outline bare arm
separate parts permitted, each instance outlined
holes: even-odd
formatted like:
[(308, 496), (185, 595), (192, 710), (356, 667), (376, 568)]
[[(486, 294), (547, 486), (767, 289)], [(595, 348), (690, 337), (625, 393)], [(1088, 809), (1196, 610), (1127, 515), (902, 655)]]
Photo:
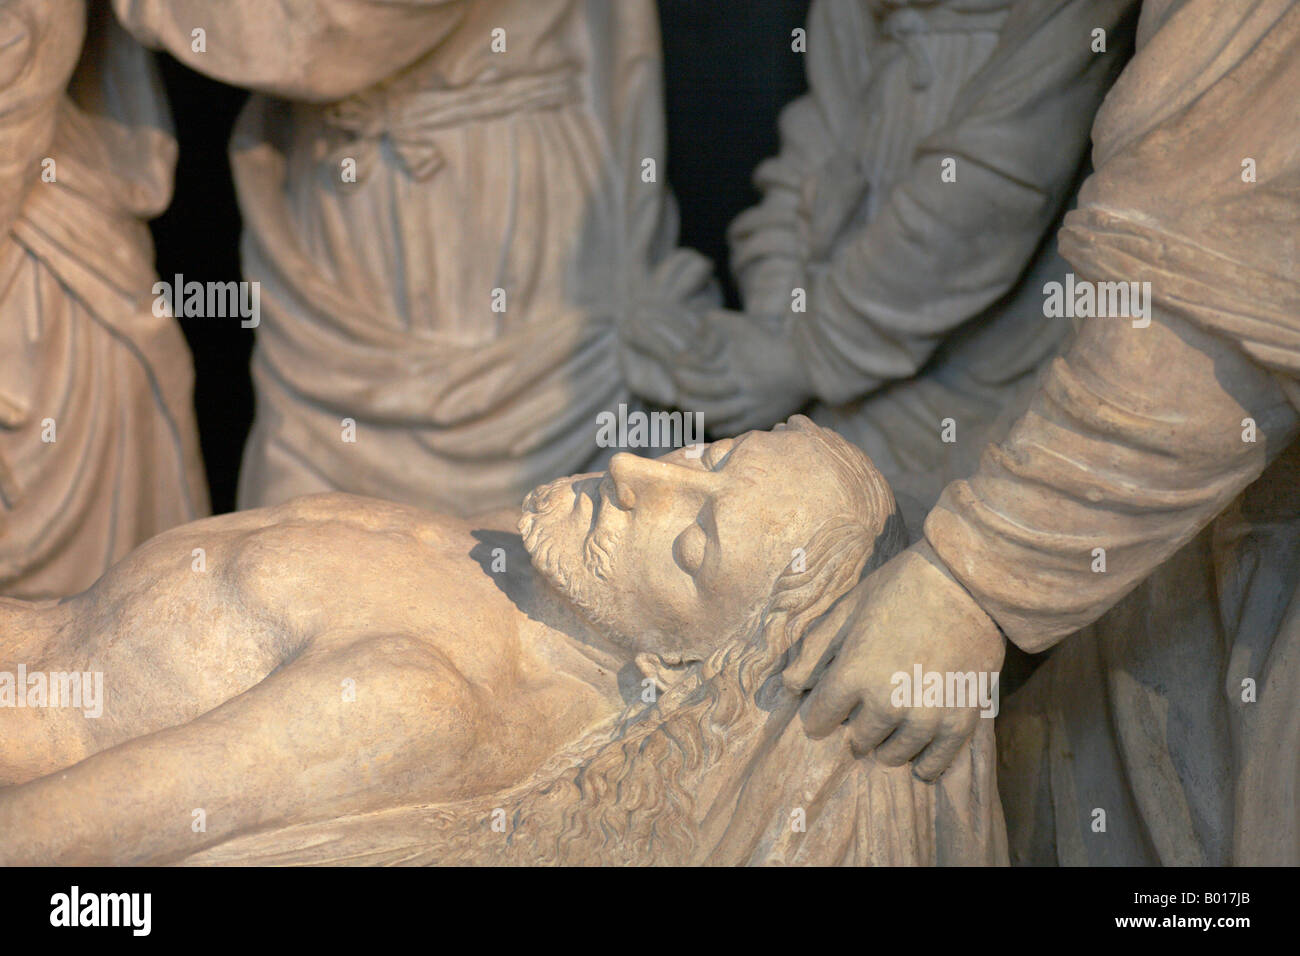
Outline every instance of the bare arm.
[(472, 744), (472, 696), (466, 683), (426, 644), (387, 636), (362, 639), (344, 646), (310, 650), (245, 693), (189, 723), (128, 742), (91, 757), (64, 771), (0, 793), (0, 865), (170, 863), (238, 834), (290, 822), (302, 822), (419, 799), (447, 798), (464, 784), (464, 757)]

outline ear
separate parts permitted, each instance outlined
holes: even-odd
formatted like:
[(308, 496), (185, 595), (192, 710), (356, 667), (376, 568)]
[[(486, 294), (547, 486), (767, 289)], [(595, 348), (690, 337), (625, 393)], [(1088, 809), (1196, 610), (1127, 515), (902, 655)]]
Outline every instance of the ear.
[(660, 692), (666, 692), (690, 672), (692, 665), (701, 660), (699, 656), (683, 655), (681, 659), (670, 661), (657, 654), (643, 651), (635, 656), (634, 663), (643, 676), (652, 679)]

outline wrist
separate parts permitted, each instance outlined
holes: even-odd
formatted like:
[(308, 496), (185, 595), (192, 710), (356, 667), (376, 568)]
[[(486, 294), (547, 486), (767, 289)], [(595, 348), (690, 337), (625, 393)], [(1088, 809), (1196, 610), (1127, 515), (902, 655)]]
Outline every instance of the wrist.
[(978, 628), (986, 629), (996, 634), (1005, 642), (1006, 636), (997, 622), (980, 604), (963, 583), (952, 572), (928, 541), (923, 536), (918, 542), (910, 546), (906, 551), (914, 555), (915, 560), (922, 561), (929, 565), (937, 575), (935, 579), (944, 590), (949, 604), (961, 609), (962, 613)]

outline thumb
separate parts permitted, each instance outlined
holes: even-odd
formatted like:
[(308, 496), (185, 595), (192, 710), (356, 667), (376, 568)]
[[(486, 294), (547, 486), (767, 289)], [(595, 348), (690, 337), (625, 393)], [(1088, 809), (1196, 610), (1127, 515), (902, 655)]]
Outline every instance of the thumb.
[(830, 651), (838, 648), (840, 636), (852, 612), (854, 601), (841, 599), (830, 611), (816, 622), (805, 632), (796, 657), (785, 669), (782, 676), (786, 688), (795, 693), (802, 693), (814, 684), (813, 676)]
[(633, 394), (651, 402), (670, 407), (677, 404), (676, 389), (669, 372), (655, 360), (627, 350), (623, 353), (621, 363), (627, 386)]

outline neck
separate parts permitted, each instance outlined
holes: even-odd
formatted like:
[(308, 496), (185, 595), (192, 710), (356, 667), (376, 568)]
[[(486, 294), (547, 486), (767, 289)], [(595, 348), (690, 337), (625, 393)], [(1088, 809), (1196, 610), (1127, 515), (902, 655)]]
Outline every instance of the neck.
[(590, 687), (614, 713), (621, 712), (626, 699), (624, 693), (630, 687), (639, 688), (640, 673), (633, 673), (633, 655), (593, 625), (525, 558), (513, 563), (506, 592), (528, 621), (521, 631), (528, 643), (528, 649), (545, 660), (548, 670)]

